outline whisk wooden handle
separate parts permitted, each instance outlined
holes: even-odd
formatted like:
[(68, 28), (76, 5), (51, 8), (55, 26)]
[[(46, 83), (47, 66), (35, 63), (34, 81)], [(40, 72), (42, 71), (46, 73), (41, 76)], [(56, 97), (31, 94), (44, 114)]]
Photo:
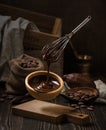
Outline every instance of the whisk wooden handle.
[(77, 32), (86, 24), (91, 20), (91, 16), (88, 16), (85, 20), (84, 18), (84, 22), (83, 20), (71, 33), (69, 33), (69, 38), (71, 38), (73, 34), (75, 34)]

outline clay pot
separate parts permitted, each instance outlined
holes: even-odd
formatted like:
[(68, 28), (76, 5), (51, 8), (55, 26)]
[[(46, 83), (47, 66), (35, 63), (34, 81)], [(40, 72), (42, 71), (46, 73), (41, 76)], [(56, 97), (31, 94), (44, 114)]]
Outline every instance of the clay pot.
[(39, 76), (47, 76), (47, 71), (42, 71), (44, 70), (40, 71), (36, 71), (31, 73), (26, 77), (25, 82), (26, 88), (31, 96), (37, 99), (42, 100), (50, 100), (56, 98), (61, 92), (64, 86), (64, 84), (63, 80), (60, 76), (55, 73), (51, 72), (49, 74), (50, 77), (54, 77), (52, 78), (55, 79), (59, 84), (58, 88), (54, 90), (52, 90), (48, 92), (40, 92), (34, 89), (33, 87), (34, 86), (30, 84), (31, 79), (34, 78), (38, 77)]

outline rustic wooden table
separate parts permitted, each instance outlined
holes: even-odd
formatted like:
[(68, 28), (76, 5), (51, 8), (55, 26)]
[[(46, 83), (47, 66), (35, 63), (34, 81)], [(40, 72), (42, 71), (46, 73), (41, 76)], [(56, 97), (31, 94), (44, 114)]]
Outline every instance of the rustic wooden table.
[[(12, 104), (10, 102), (13, 98), (13, 96), (9, 95), (8, 96), (4, 94), (5, 88), (3, 85), (0, 85), (0, 96), (4, 98), (0, 98), (0, 130), (106, 130), (106, 105), (104, 104), (99, 104), (95, 103), (94, 106), (94, 110), (92, 111), (90, 111), (84, 108), (81, 108), (80, 112), (88, 114), (90, 118), (90, 124), (86, 126), (82, 126), (71, 123), (55, 124), (49, 122), (34, 120), (36, 119), (26, 118), (21, 116), (15, 115), (12, 112), (12, 108), (11, 110)], [(70, 102), (66, 99), (60, 95), (55, 99), (51, 101), (51, 102), (68, 106), (70, 106)], [(32, 98), (28, 99), (31, 100)], [(79, 109), (78, 110), (79, 112)]]

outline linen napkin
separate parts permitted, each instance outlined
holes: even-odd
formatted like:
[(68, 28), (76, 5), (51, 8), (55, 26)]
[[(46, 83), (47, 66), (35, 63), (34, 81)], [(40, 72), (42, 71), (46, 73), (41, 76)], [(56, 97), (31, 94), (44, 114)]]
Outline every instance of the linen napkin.
[(0, 51), (0, 81), (7, 81), (9, 77), (10, 71), (9, 65), (9, 61), (21, 55), (22, 53), (23, 55), (24, 50), (23, 43), (24, 37), (24, 33), (28, 26), (30, 26), (30, 28), (35, 29), (38, 31), (39, 31), (35, 24), (28, 20), (21, 17), (18, 18), (14, 20), (12, 20), (10, 16), (4, 16), (0, 15), (0, 48), (1, 46)]
[(106, 85), (102, 80), (98, 79), (99, 80), (95, 80), (94, 82), (96, 86), (96, 88), (97, 88), (99, 92), (99, 96), (96, 100), (96, 102), (101, 103), (102, 103), (106, 104)]

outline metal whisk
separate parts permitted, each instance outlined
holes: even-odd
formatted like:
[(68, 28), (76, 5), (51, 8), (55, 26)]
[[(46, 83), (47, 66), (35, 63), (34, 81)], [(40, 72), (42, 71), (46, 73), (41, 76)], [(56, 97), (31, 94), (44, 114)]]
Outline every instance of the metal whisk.
[(61, 37), (58, 39), (54, 41), (50, 44), (46, 44), (43, 48), (42, 51), (43, 59), (48, 62), (50, 63), (55, 62), (59, 59), (63, 52), (67, 44), (74, 34), (80, 30), (83, 26), (91, 20), (91, 16), (88, 16), (85, 20), (78, 25), (71, 33), (64, 35), (66, 36)]

